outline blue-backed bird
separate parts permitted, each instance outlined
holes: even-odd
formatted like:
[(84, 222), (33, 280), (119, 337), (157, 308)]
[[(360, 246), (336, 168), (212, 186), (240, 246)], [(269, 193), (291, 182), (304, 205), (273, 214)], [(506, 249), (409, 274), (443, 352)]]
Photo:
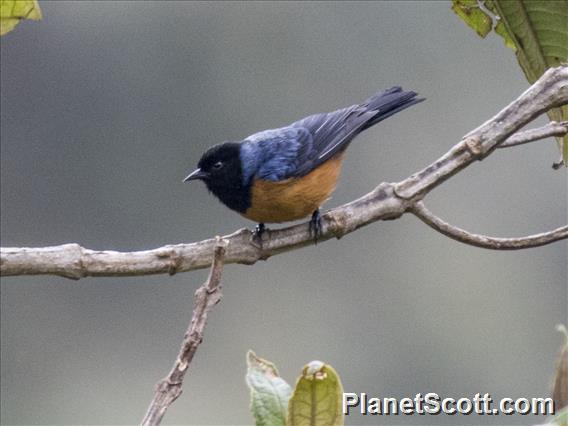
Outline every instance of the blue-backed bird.
[(309, 230), (316, 241), (322, 230), (319, 208), (328, 199), (335, 188), (340, 172), (344, 151), (358, 134), (381, 121), (423, 100), (414, 91), (403, 91), (401, 87), (394, 87), (375, 94), (360, 104), (350, 106), (333, 112), (311, 115), (284, 127), (258, 132), (238, 142), (225, 142), (209, 148), (198, 161), (198, 168), (186, 177), (183, 181), (202, 180), (210, 191), (229, 208), (258, 223), (255, 234), (261, 241), (266, 223), (280, 223), (300, 219), (312, 214)]

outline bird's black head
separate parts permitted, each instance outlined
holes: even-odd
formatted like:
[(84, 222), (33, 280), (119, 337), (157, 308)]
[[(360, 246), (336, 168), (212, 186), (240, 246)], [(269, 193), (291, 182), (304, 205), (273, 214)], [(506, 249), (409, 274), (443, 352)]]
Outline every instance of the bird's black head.
[(226, 205), (232, 209), (242, 213), (250, 206), (250, 187), (244, 185), (241, 159), (240, 154), (240, 144), (233, 142), (226, 142), (214, 146), (208, 149), (203, 155), (198, 163), (198, 168), (185, 178), (184, 182), (195, 180), (202, 180), (210, 191), (215, 195)]

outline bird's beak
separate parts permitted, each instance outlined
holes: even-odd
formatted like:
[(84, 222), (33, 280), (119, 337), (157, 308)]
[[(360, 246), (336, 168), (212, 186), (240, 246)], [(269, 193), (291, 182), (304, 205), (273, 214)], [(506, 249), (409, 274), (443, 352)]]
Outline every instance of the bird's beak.
[(187, 176), (183, 181), (183, 182), (187, 182), (193, 180), (203, 180), (208, 178), (209, 174), (205, 172), (204, 172), (199, 168), (198, 168)]

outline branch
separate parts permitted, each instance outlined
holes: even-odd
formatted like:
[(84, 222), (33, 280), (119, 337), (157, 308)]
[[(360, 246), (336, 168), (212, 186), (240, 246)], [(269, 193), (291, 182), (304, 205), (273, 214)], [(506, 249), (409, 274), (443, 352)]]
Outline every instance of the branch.
[[(538, 80), (513, 102), (488, 121), (469, 133), (445, 154), (424, 169), (397, 183), (382, 183), (369, 193), (354, 201), (334, 209), (323, 215), (323, 231), (318, 242), (340, 237), (379, 220), (395, 219), (407, 212), (433, 189), (474, 162), (485, 158), (517, 131), (551, 108), (568, 103), (568, 65), (547, 70)], [(100, 251), (86, 249), (76, 244), (39, 248), (2, 248), (0, 252), (0, 275), (5, 276), (50, 274), (75, 279), (91, 276), (133, 276), (182, 272), (209, 267), (215, 243), (214, 238), (189, 244), (170, 245), (152, 250), (132, 252)], [(229, 243), (224, 263), (252, 264), (278, 254), (313, 244), (307, 222), (286, 228), (268, 232), (261, 246), (255, 244), (250, 231), (243, 229), (224, 237)], [(528, 138), (525, 131), (518, 138)]]
[(555, 170), (557, 170), (563, 166), (564, 164), (564, 160), (561, 154), (561, 156), (558, 161), (554, 162), (553, 163), (551, 167)]
[(550, 137), (564, 137), (568, 132), (568, 121), (561, 122), (551, 122), (542, 127), (521, 132), (513, 135), (497, 147), (499, 148), (506, 148), (524, 144), (536, 141)]
[(559, 240), (568, 238), (568, 226), (564, 226), (548, 232), (524, 237), (514, 238), (497, 238), (471, 233), (447, 223), (435, 215), (425, 207), (424, 203), (420, 201), (413, 206), (410, 211), (430, 227), (443, 234), (453, 239), (466, 244), (489, 249), (500, 250), (515, 250), (536, 247), (548, 244)]
[(182, 382), (189, 366), (203, 338), (203, 333), (207, 320), (208, 315), (212, 308), (220, 301), (222, 296), (220, 283), (222, 274), (224, 257), (228, 243), (218, 236), (215, 243), (214, 253), (209, 276), (205, 283), (195, 291), (193, 316), (184, 337), (178, 356), (170, 373), (156, 385), (155, 395), (141, 424), (142, 426), (159, 425), (168, 407), (182, 394)]

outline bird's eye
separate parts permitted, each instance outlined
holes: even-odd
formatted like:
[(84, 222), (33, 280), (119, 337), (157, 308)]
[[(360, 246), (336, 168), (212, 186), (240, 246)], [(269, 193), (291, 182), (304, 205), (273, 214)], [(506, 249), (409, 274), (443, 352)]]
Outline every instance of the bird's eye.
[(218, 170), (222, 168), (224, 164), (222, 163), (224, 162), (219, 161), (215, 163), (214, 163), (212, 167), (214, 168), (212, 169)]

